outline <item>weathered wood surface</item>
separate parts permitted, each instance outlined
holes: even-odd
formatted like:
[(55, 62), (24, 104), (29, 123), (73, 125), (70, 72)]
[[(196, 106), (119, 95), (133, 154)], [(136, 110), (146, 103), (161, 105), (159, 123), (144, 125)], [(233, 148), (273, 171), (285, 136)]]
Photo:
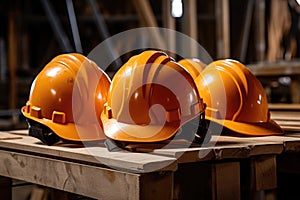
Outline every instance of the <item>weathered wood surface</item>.
[(207, 144), (203, 145), (203, 147), (198, 147), (194, 146), (189, 148), (188, 147), (180, 148), (180, 144), (175, 145), (168, 147), (162, 146), (162, 148), (156, 148), (160, 145), (155, 144), (151, 144), (147, 145), (143, 144), (137, 144), (133, 147), (131, 144), (130, 148), (134, 148), (137, 152), (151, 152), (154, 154), (168, 156), (173, 157), (177, 159), (179, 163), (191, 162), (213, 160), (232, 159), (247, 158), (251, 156), (257, 155), (274, 154), (280, 154), (283, 150), (283, 142), (280, 140), (277, 141), (273, 140), (268, 141), (266, 137), (243, 137), (221, 136), (212, 136), (211, 141)]
[(82, 145), (78, 144), (72, 144), (60, 143), (56, 145), (50, 146), (44, 145), (37, 139), (26, 135), (27, 131), (25, 130), (21, 131), (1, 132), (0, 131), (0, 135), (11, 136), (22, 136), (22, 138), (20, 139), (0, 140), (0, 149), (8, 149), (11, 151), (25, 152), (30, 154), (43, 155), (47, 157), (51, 157), (60, 159), (65, 160), (70, 160), (78, 162), (87, 163), (91, 163), (95, 165), (99, 165), (139, 173), (143, 173), (155, 171), (175, 171), (177, 167), (176, 159), (167, 157), (159, 156), (151, 154), (143, 153), (134, 153), (126, 151), (114, 152), (110, 152), (104, 147), (103, 143), (96, 144), (93, 146), (86, 147)]
[(22, 139), (22, 136), (18, 135), (13, 135), (9, 133), (3, 132), (1, 132), (0, 136), (0, 140), (5, 140), (18, 139)]
[[(0, 132), (0, 138), (2, 134), (11, 137), (18, 137), (22, 136), (22, 139), (0, 140), (0, 147), (2, 147), (44, 154), (51, 156), (58, 156), (58, 157), (75, 159), (95, 163), (99, 163), (99, 159), (102, 164), (112, 165), (114, 167), (119, 167), (140, 172), (146, 172), (156, 167), (165, 166), (162, 170), (176, 170), (175, 158), (179, 163), (192, 162), (214, 160), (218, 160), (230, 158), (245, 158), (256, 155), (279, 154), (285, 151), (291, 151), (296, 152), (300, 151), (300, 133), (290, 133), (283, 136), (248, 137), (218, 136), (213, 136), (211, 140), (208, 144), (202, 146), (192, 145), (190, 148), (187, 144), (179, 142), (175, 142), (171, 145), (166, 146), (166, 144), (138, 144), (129, 146), (135, 151), (140, 152), (148, 152), (148, 154), (132, 153), (127, 151), (121, 152), (108, 152), (106, 148), (102, 146), (85, 148), (82, 146), (74, 144), (61, 144), (50, 147), (42, 144), (36, 139), (26, 135), (26, 130), (24, 131), (11, 131), (16, 134), (10, 134), (7, 132)], [(163, 156), (156, 156), (152, 154), (163, 155)], [(89, 153), (89, 149), (95, 150)]]
[[(159, 173), (159, 172), (143, 174), (136, 174), (127, 172), (123, 172), (105, 168), (94, 166), (59, 160), (22, 153), (10, 152), (11, 151), (0, 150), (0, 163), (2, 163), (0, 170), (0, 175), (46, 186), (98, 199), (171, 199), (173, 188), (172, 181), (173, 179), (172, 172)], [(147, 192), (147, 196), (144, 195), (144, 191), (145, 187), (152, 189)], [(146, 180), (151, 180), (151, 178), (156, 180), (154, 181), (143, 181)]]

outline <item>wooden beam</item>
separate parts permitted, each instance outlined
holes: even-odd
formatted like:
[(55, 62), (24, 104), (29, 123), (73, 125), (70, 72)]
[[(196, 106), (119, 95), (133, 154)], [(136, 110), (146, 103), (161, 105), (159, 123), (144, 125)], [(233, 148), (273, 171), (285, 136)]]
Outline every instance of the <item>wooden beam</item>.
[(10, 90), (9, 97), (9, 108), (11, 109), (15, 109), (17, 105), (17, 94), (16, 75), (17, 61), (18, 57), (17, 50), (17, 45), (16, 26), (16, 19), (15, 14), (12, 10), (9, 14), (8, 19), (8, 59), (9, 73), (10, 81), (9, 92)]
[(186, 47), (188, 47), (187, 51), (189, 51), (190, 58), (196, 58), (199, 56), (197, 46), (198, 34), (198, 30), (197, 11), (197, 1), (195, 0), (185, 0), (183, 1), (184, 5), (183, 23), (183, 27), (182, 32), (186, 34), (191, 38), (190, 43), (191, 44), (182, 44), (184, 48), (184, 46), (189, 45)]
[(166, 36), (166, 42), (167, 48), (168, 50), (171, 54), (171, 56), (176, 56), (171, 53), (175, 53), (176, 51), (176, 41), (175, 32), (170, 31), (172, 30), (176, 31), (176, 27), (175, 18), (174, 19), (171, 15), (171, 0), (163, 0), (162, 3), (163, 21), (163, 27), (167, 28), (168, 29), (167, 34), (163, 34)]
[[(155, 47), (165, 50), (167, 47), (165, 43), (164, 38), (162, 38), (161, 34), (159, 31), (157, 22), (151, 6), (149, 0), (132, 0), (132, 2), (135, 7), (139, 17), (142, 24), (143, 25), (148, 27), (152, 27), (152, 29), (149, 29), (151, 38), (151, 42), (153, 42)], [(157, 27), (157, 29), (154, 28)]]
[(229, 0), (215, 0), (215, 5), (216, 25), (217, 54), (217, 58), (229, 58), (230, 56), (230, 25), (229, 6)]
[[(98, 199), (172, 199), (172, 184), (173, 172), (137, 174), (113, 170), (111, 169), (82, 164), (71, 162), (30, 155), (31, 154), (16, 153), (0, 150), (0, 163), (2, 163), (0, 170), (0, 175), (5, 176), (49, 187)], [(150, 191), (144, 191), (149, 187)]]
[[(3, 148), (10, 149), (14, 151), (30, 152), (30, 154), (40, 155), (42, 156), (62, 159), (66, 160), (70, 160), (83, 163), (92, 163), (98, 166), (106, 166), (117, 169), (122, 169), (122, 171), (128, 171), (136, 173), (144, 173), (156, 171), (175, 171), (177, 167), (176, 159), (151, 154), (139, 153), (132, 154), (132, 152), (125, 151), (115, 152), (110, 152), (104, 147), (103, 143), (99, 142), (93, 146), (86, 147), (82, 145), (76, 144), (63, 143), (51, 146), (44, 145), (37, 139), (33, 137), (22, 135), (22, 139), (14, 139), (10, 136), (17, 136), (6, 132), (0, 132), (1, 135), (5, 135), (6, 139), (0, 140), (0, 149)], [(18, 134), (21, 134), (18, 130)]]
[(263, 61), (265, 58), (266, 50), (265, 31), (265, 0), (255, 0), (255, 14), (254, 14), (256, 27), (255, 36), (255, 50), (256, 60), (259, 61)]

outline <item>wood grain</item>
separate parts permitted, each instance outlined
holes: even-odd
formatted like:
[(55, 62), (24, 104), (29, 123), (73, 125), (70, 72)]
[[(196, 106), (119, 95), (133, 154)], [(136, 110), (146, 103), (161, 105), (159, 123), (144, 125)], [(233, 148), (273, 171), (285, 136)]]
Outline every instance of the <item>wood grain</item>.
[[(99, 165), (123, 170), (128, 171), (140, 173), (144, 173), (154, 171), (175, 171), (177, 167), (176, 159), (167, 157), (159, 156), (147, 153), (134, 153), (126, 151), (114, 152), (110, 152), (104, 147), (103, 143), (98, 143), (91, 146), (86, 147), (82, 145), (78, 144), (59, 143), (58, 145), (49, 146), (42, 144), (38, 139), (29, 136), (23, 135), (22, 139), (6, 140), (0, 140), (0, 148), (10, 149), (12, 151), (30, 152), (30, 153), (44, 156), (58, 158), (64, 160), (72, 160), (84, 163), (85, 162), (91, 163), (95, 165)], [(7, 132), (0, 132), (0, 136), (3, 133), (10, 134)], [(15, 136), (14, 133), (10, 135)]]
[[(0, 175), (18, 179), (70, 192), (98, 199), (141, 199), (141, 188), (145, 183), (141, 181), (141, 177), (155, 176), (158, 182), (162, 181), (163, 182), (172, 179), (171, 172), (165, 176), (159, 176), (155, 173), (143, 174), (135, 174), (126, 172), (122, 172), (110, 169), (81, 164), (42, 157), (19, 153), (15, 153), (7, 151), (0, 150), (0, 162), (3, 163), (0, 168)], [(162, 198), (165, 197), (164, 192), (170, 194), (171, 186), (165, 184), (164, 187), (157, 188), (155, 193), (152, 197)], [(149, 182), (149, 187), (153, 188), (152, 184), (156, 182)]]

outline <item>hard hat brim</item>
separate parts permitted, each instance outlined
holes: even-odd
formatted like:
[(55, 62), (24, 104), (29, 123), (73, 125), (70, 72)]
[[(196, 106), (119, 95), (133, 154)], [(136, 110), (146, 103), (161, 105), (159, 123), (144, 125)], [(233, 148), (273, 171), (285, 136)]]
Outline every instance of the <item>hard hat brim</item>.
[(51, 129), (54, 133), (63, 139), (73, 141), (88, 141), (103, 140), (108, 138), (104, 135), (102, 127), (98, 124), (85, 124), (83, 125), (71, 123), (61, 124), (57, 123), (53, 123), (51, 120), (43, 118), (38, 118), (30, 116), (30, 114), (25, 112), (25, 105), (21, 110), (22, 113), (25, 117), (35, 121), (44, 125)]
[(129, 142), (157, 142), (166, 140), (175, 135), (181, 125), (180, 121), (169, 122), (165, 122), (165, 124), (161, 125), (144, 125), (146, 126), (140, 125), (130, 124), (119, 122), (114, 118), (108, 119), (106, 115), (102, 113), (101, 117), (105, 134), (108, 138), (120, 141)]
[(275, 122), (271, 119), (267, 122), (251, 123), (239, 122), (228, 120), (220, 120), (212, 118), (206, 115), (206, 119), (217, 123), (235, 132), (243, 135), (252, 136), (264, 136), (279, 135), (283, 135), (284, 133), (283, 129)]

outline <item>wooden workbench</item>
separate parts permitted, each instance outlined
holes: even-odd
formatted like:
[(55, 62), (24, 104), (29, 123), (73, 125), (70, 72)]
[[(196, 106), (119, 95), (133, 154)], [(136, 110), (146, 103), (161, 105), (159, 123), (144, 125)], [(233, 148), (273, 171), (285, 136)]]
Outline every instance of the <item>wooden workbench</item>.
[(300, 134), (288, 134), (284, 136), (250, 137), (213, 136), (209, 144), (201, 146), (193, 145), (188, 148), (183, 146), (179, 143), (159, 148), (159, 144), (139, 145), (131, 146), (131, 151), (108, 152), (102, 143), (88, 147), (76, 144), (68, 144), (62, 143), (52, 146), (45, 145), (34, 138), (27, 136), (27, 130), (18, 131), (0, 132), (0, 160), (1, 164), (0, 171), (0, 182), (10, 184), (9, 179), (16, 179), (98, 199), (242, 199), (260, 199), (264, 198), (275, 199), (277, 186), (277, 165), (284, 169), (284, 164), (278, 162), (277, 157), (281, 155), (281, 160), (285, 160), (283, 155), (291, 155), (290, 153), (300, 152)]

